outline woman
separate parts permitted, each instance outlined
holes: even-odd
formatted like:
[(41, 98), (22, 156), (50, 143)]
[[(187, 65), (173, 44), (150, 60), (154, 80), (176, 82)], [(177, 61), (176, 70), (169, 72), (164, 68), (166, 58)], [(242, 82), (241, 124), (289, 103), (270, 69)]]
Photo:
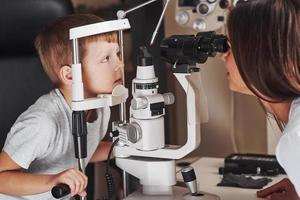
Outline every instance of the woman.
[(229, 38), (231, 49), (226, 53), (221, 55), (222, 60), (224, 60), (226, 66), (230, 89), (234, 91), (257, 96), (261, 101), (267, 111), (273, 114), (284, 126), (283, 134), (276, 148), (276, 155), (279, 162), (287, 173), (289, 180), (285, 179), (277, 184), (257, 193), (258, 197), (268, 197), (273, 200), (282, 199), (290, 200), (299, 199), (300, 193), (300, 84), (300, 0), (239, 0), (228, 16), (228, 28)]

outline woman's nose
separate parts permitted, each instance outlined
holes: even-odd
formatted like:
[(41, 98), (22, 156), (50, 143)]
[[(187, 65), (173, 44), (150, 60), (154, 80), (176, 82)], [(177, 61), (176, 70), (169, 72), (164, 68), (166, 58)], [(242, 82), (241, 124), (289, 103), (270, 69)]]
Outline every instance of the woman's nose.
[(217, 56), (224, 62), (226, 62), (226, 60), (229, 54), (229, 51), (228, 51), (224, 53), (221, 53)]

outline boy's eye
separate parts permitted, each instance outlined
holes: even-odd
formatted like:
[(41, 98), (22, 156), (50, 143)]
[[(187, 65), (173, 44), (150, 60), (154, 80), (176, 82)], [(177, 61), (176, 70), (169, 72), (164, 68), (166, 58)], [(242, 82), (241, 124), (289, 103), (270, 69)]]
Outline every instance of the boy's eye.
[(121, 56), (121, 52), (119, 51), (116, 53), (119, 58)]
[(101, 62), (101, 63), (105, 63), (109, 61), (109, 56), (106, 56)]

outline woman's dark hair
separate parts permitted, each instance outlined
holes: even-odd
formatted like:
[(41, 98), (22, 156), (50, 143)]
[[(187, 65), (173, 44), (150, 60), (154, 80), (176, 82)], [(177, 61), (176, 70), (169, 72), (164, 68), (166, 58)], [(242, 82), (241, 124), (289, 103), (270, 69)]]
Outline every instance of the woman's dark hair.
[(295, 99), (300, 96), (300, 0), (239, 0), (235, 7), (231, 11), (228, 18), (228, 32), (232, 50), (240, 75), (250, 90), (260, 98), (272, 102), (278, 102)]

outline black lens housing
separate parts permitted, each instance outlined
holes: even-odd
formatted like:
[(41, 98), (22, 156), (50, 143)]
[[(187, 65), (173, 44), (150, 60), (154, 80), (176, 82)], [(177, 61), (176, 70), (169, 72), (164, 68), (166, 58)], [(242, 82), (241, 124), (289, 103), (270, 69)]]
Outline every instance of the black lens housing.
[(205, 63), (208, 57), (212, 57), (216, 56), (216, 53), (221, 52), (227, 52), (229, 48), (228, 43), (227, 37), (221, 34), (217, 34), (212, 31), (210, 32), (201, 32), (196, 35), (174, 35), (163, 40), (160, 46), (161, 51), (161, 55), (168, 63), (175, 64), (173, 63), (183, 64)]

